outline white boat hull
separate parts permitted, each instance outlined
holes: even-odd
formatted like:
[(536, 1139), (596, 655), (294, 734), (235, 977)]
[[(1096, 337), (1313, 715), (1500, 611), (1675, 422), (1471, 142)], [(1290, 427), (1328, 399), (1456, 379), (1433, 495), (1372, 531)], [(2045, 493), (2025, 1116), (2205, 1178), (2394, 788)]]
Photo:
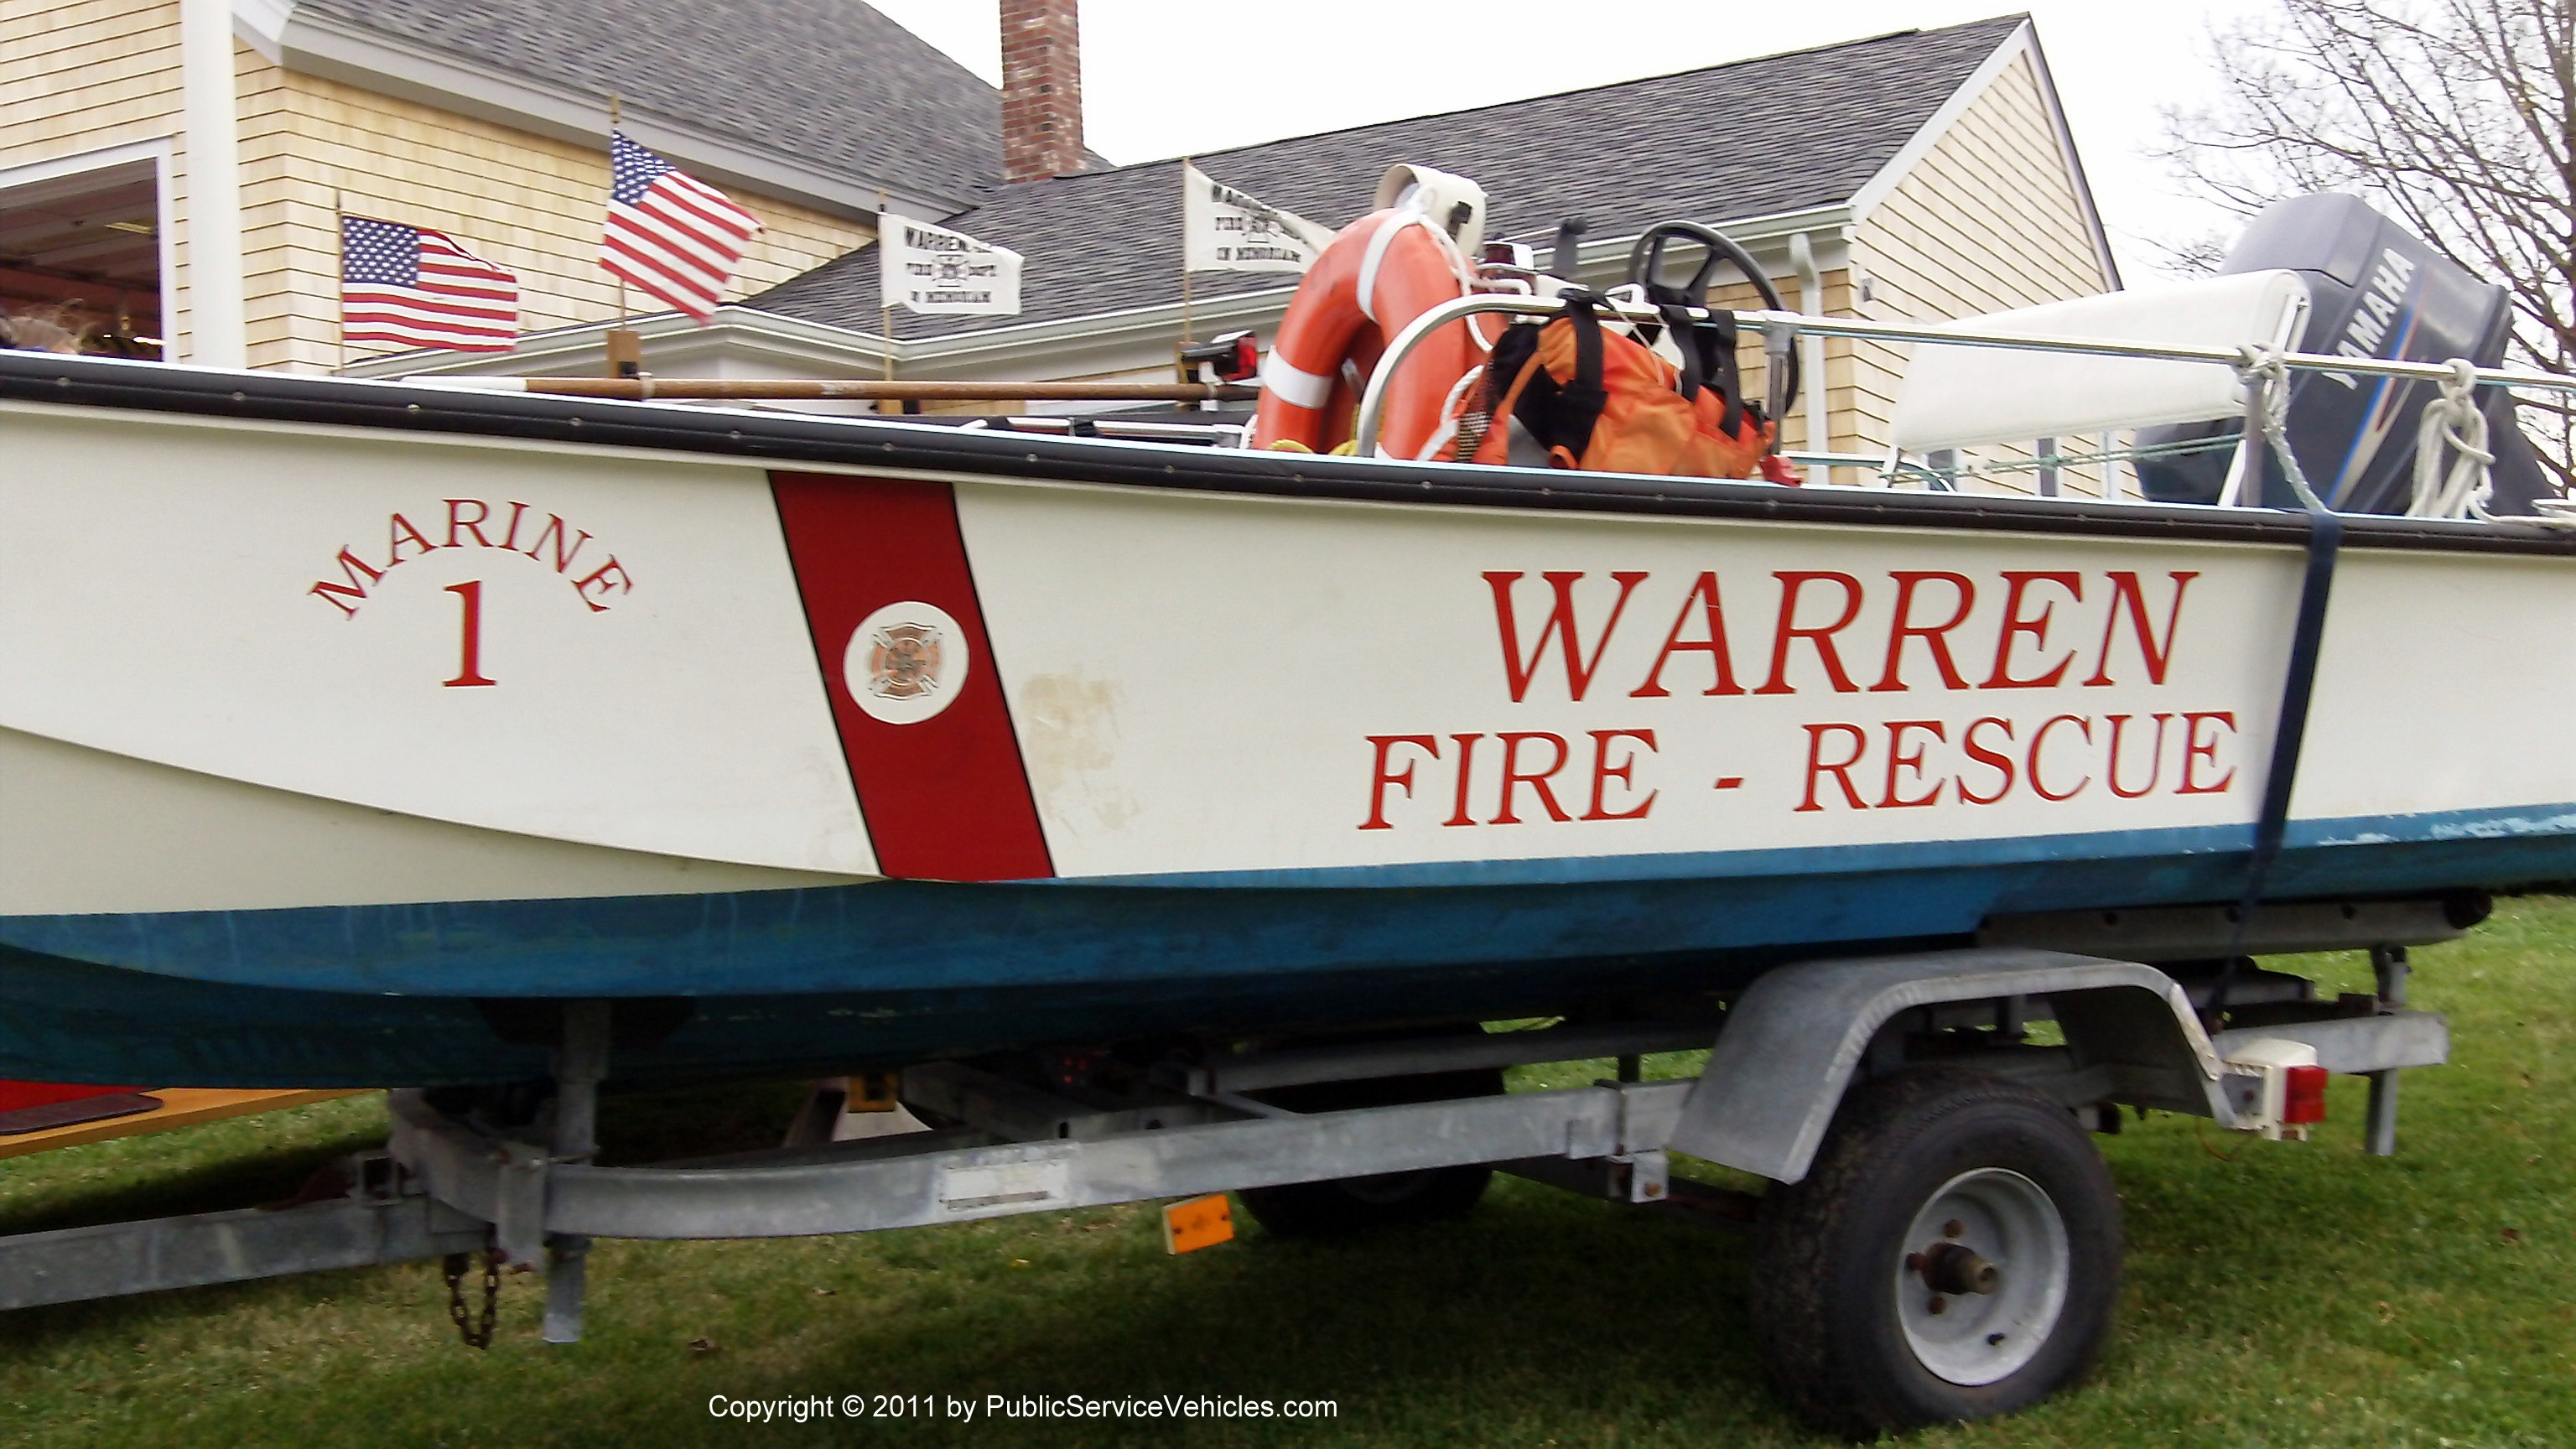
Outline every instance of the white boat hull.
[[(939, 991), (1099, 992), (1103, 1001), (1182, 1003), (1181, 1027), (1349, 1000), (1360, 1015), (1470, 979), (1500, 982), (1477, 1005), (1539, 1004), (1631, 957), (1658, 983), (1832, 943), (1953, 938), (1990, 912), (2234, 899), (2246, 888), (2307, 556), (2297, 521), (2247, 512), (1847, 494), (1049, 441), (650, 406), (491, 399), (291, 379), (235, 405), (180, 370), (81, 365), (86, 404), (0, 388), (10, 464), (0, 523), (0, 946), (51, 962), (247, 988), (494, 997), (842, 998), (936, 1019)], [(2339, 561), (2272, 896), (2423, 894), (2576, 874), (2576, 765), (2555, 738), (2576, 707), (2576, 623), (2576, 554), (2538, 528), (2356, 523)], [(992, 1033), (916, 1022), (853, 1053), (966, 1048)]]

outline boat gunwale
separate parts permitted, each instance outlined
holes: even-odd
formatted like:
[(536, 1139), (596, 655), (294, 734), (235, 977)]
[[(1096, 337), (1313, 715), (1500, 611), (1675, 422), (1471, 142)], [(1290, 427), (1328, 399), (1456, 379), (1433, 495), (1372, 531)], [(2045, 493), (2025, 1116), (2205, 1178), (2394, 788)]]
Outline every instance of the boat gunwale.
[[(2252, 543), (2304, 546), (2312, 525), (2303, 510), (1820, 487), (1228, 450), (942, 427), (864, 417), (812, 417), (639, 402), (480, 391), (389, 381), (211, 370), (153, 362), (0, 351), (0, 401), (364, 429), (389, 434), (429, 433), (754, 459), (779, 467), (841, 466), (1208, 494), (1496, 509)], [(2535, 523), (2450, 521), (2345, 514), (2342, 547), (2576, 557), (2576, 533)]]

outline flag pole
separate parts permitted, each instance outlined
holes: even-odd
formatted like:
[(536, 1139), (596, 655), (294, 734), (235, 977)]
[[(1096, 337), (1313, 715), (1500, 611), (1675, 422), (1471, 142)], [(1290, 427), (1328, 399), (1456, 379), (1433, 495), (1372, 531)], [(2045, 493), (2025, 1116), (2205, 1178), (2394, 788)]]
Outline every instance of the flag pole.
[[(616, 273), (616, 322), (604, 335), (607, 375), (611, 377), (636, 377), (641, 375), (641, 337), (627, 327), (628, 305), (625, 276)], [(613, 90), (608, 97), (608, 119), (611, 138), (610, 155), (611, 182), (610, 191), (613, 200), (615, 188), (614, 140), (622, 124), (622, 100)]]
[[(883, 339), (882, 378), (890, 383), (896, 377), (894, 325), (892, 299), (883, 286), (884, 269), (881, 261), (879, 272), (880, 282), (881, 330)], [(877, 217), (878, 241), (882, 257), (883, 249), (890, 245), (886, 232), (889, 200), (886, 192), (880, 189), (877, 195), (879, 206)], [(902, 411), (902, 403), (890, 399), (879, 403), (879, 411)]]
[[(882, 362), (884, 380), (893, 381), (896, 374), (893, 347), (893, 311), (891, 298), (880, 284), (881, 326), (884, 338), (884, 348)], [(877, 217), (878, 243), (881, 249), (890, 245), (885, 234), (888, 203), (887, 193), (881, 189), (877, 195), (879, 209)], [(884, 270), (880, 265), (880, 277)]]
[[(620, 96), (613, 91), (609, 97), (609, 129), (612, 139), (612, 191), (614, 187), (613, 174), (613, 141), (620, 128), (622, 120), (622, 105)], [(620, 274), (616, 279), (617, 295), (617, 319), (620, 329), (624, 324), (627, 314), (626, 281)]]
[(333, 186), (333, 230), (339, 257), (339, 273), (341, 280), (335, 375), (345, 375), (348, 361), (348, 342), (346, 334), (347, 288), (347, 266), (344, 198), (341, 188)]
[(1188, 347), (1192, 336), (1192, 281), (1189, 263), (1188, 208), (1187, 198), (1188, 176), (1194, 160), (1186, 156), (1180, 159), (1185, 191), (1183, 215), (1183, 234), (1180, 262), (1180, 284), (1182, 311), (1180, 339), (1176, 351), (1176, 363), (1180, 349)]

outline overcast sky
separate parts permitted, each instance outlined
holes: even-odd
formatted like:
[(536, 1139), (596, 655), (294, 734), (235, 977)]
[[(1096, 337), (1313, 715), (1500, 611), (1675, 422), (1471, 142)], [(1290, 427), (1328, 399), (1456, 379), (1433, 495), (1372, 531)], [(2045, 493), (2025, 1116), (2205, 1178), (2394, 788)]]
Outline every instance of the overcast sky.
[[(1723, 4), (1702, 0), (1305, 0), (1289, 5), (1228, 6), (1195, 0), (1081, 0), (1087, 141), (1094, 151), (1123, 164), (1480, 105), (1878, 35), (2023, 12), (2032, 14), (2116, 252), (2131, 281), (2153, 280), (2154, 238), (2178, 241), (2233, 226), (2222, 215), (2182, 197), (2162, 164), (2141, 154), (2158, 139), (2157, 106), (2187, 102), (2209, 91), (2206, 37), (2211, 20), (2263, 8), (2263, 0), (2166, 0), (2151, 4), (2092, 0), (1837, 0), (1833, 3)], [(995, 0), (868, 0), (878, 8), (991, 82), (1000, 80)], [(1761, 147), (1763, 137), (1730, 135), (1720, 115), (1693, 145)], [(1688, 164), (1684, 156), (1601, 157), (1604, 166)]]

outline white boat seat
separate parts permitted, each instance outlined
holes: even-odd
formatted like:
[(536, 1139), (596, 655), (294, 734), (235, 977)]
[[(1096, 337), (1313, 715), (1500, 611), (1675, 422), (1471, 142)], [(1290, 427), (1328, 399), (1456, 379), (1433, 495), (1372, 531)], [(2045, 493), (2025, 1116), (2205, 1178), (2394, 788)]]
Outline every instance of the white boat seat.
[[(2130, 427), (2241, 417), (2246, 399), (2234, 370), (2211, 364), (1919, 343), (1903, 381), (1891, 426), (1891, 443), (1903, 454), (2089, 434)], [(2233, 348), (2250, 343), (2279, 348), (2293, 344), (2303, 328), (2311, 299), (2296, 273), (2278, 270), (2215, 277), (2169, 286), (2105, 294), (1973, 317), (1944, 325), (1958, 332)]]

